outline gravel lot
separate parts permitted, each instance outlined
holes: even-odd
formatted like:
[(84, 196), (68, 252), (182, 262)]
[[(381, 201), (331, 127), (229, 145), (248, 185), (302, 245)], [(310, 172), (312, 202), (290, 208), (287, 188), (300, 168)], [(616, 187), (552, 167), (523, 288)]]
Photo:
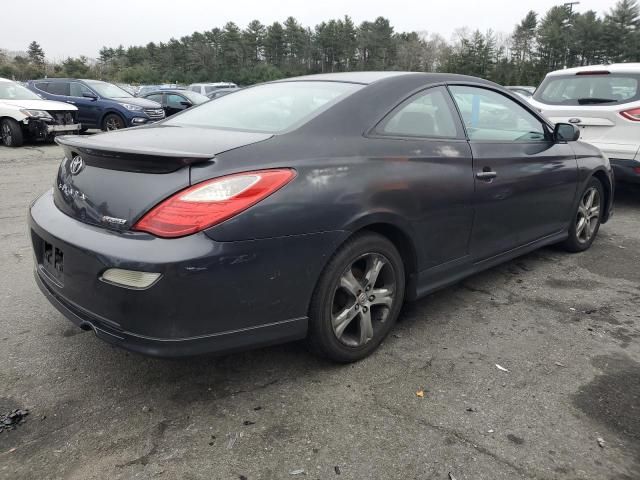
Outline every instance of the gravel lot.
[[(221, 357), (168, 361), (145, 358), (112, 348), (67, 322), (41, 295), (32, 278), (32, 258), (25, 222), (29, 202), (52, 185), (62, 150), (52, 145), (0, 150), (0, 415), (17, 408), (29, 408), (29, 416), (16, 430), (0, 432), (0, 479), (147, 479), (448, 479), (449, 471), (457, 480), (498, 479), (640, 479), (640, 188), (619, 189), (614, 217), (602, 230), (592, 250), (573, 256), (548, 248), (473, 277), (406, 307), (396, 330), (373, 357), (352, 366), (339, 366), (320, 361), (295, 344)], [(415, 394), (423, 387), (423, 399)]]

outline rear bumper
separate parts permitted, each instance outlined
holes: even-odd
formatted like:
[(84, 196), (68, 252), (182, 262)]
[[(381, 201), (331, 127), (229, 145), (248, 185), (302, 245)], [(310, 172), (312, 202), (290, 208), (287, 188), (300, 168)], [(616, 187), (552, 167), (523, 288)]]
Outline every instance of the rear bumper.
[[(306, 334), (308, 305), (317, 279), (326, 261), (345, 236), (345, 232), (332, 232), (241, 242), (215, 242), (202, 233), (176, 239), (163, 239), (139, 232), (116, 233), (82, 223), (60, 212), (54, 205), (50, 191), (33, 203), (29, 217), (30, 231), (34, 250), (36, 282), (48, 300), (71, 321), (82, 328), (93, 329), (99, 338), (126, 349), (149, 355), (166, 357), (228, 352), (303, 338)], [(146, 290), (134, 290), (103, 282), (100, 278), (105, 269), (115, 268), (161, 273), (162, 277)], [(46, 243), (64, 252), (63, 275), (57, 279), (44, 268), (43, 254)]]
[(640, 161), (627, 159), (614, 158), (610, 158), (610, 162), (613, 169), (616, 181), (631, 183), (640, 183)]

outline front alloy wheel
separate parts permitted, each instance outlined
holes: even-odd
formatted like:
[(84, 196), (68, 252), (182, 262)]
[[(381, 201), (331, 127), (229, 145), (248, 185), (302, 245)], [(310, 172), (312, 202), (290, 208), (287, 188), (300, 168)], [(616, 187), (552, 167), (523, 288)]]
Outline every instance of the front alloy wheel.
[(597, 178), (592, 177), (583, 191), (571, 222), (568, 233), (568, 238), (561, 244), (565, 249), (571, 252), (581, 252), (587, 250), (591, 245), (595, 239), (599, 230), (603, 213), (606, 207), (604, 201), (605, 197), (602, 183)]
[(325, 268), (314, 291), (309, 311), (308, 345), (317, 353), (332, 360), (345, 363), (360, 360), (374, 351), (392, 328), (399, 314), (404, 297), (405, 276), (402, 258), (393, 243), (381, 234), (365, 232), (356, 235), (339, 248)]
[(114, 114), (109, 114), (104, 120), (103, 130), (108, 131), (113, 131), (125, 128), (124, 120), (118, 115)]
[(0, 138), (3, 144), (8, 147), (18, 147), (22, 146), (23, 142), (23, 134), (20, 125), (14, 120), (10, 118), (4, 118), (0, 123)]
[(582, 243), (586, 243), (590, 241), (594, 234), (599, 224), (601, 201), (600, 193), (596, 187), (590, 185), (584, 193), (579, 205), (576, 221), (576, 232), (578, 241)]

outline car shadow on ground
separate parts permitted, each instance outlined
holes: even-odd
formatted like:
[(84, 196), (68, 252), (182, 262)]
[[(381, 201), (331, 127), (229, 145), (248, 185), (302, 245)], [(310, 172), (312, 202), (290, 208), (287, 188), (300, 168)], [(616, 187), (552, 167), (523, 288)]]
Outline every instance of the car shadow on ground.
[(616, 186), (614, 197), (614, 213), (615, 211), (615, 206), (635, 207), (640, 208), (640, 184), (618, 183)]

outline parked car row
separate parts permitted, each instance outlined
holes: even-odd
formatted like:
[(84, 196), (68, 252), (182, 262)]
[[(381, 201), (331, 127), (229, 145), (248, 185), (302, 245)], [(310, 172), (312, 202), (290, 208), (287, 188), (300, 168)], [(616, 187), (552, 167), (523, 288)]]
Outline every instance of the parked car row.
[(43, 98), (56, 101), (64, 102), (78, 107), (78, 118), (83, 130), (90, 129), (101, 129), (107, 131), (142, 125), (165, 118), (164, 111), (159, 103), (135, 97), (121, 88), (113, 84), (96, 80), (89, 80), (54, 78), (51, 79), (33, 80), (28, 82), (28, 87)]
[(79, 133), (93, 128), (108, 131), (149, 124), (210, 100), (238, 90), (237, 85), (228, 82), (193, 84), (187, 89), (176, 84), (144, 86), (134, 93), (134, 87), (126, 84), (113, 84), (97, 80), (62, 78), (48, 78), (20, 83), (0, 78), (0, 139), (5, 146), (20, 147), (26, 139), (32, 140), (51, 141), (56, 135)]

